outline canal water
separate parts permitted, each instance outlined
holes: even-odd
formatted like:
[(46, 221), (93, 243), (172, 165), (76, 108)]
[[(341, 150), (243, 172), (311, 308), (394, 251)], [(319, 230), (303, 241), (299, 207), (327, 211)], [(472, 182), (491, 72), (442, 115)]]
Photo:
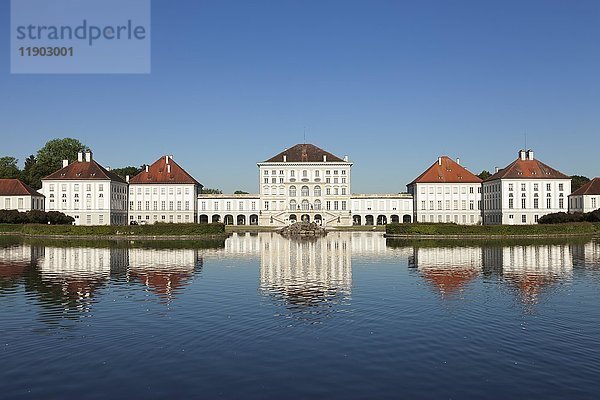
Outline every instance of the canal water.
[(326, 238), (293, 241), (271, 233), (233, 235), (223, 243), (125, 243), (36, 241), (0, 237), (0, 397), (4, 399), (121, 398), (400, 398), (597, 398), (600, 386), (600, 243), (597, 239), (537, 241), (388, 241), (379, 233), (330, 233)]

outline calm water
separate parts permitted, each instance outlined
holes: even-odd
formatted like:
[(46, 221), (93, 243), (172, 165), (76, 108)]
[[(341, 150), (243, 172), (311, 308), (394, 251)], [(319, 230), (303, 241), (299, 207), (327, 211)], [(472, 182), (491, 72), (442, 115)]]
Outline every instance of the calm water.
[(234, 235), (219, 249), (188, 248), (178, 243), (176, 248), (155, 248), (138, 243), (113, 245), (28, 242), (0, 238), (0, 397), (38, 399), (67, 398), (307, 398), (318, 396), (325, 398), (597, 398), (600, 387), (600, 241), (487, 243), (388, 242), (378, 233), (334, 233), (316, 241), (292, 241), (271, 233), (256, 235)]

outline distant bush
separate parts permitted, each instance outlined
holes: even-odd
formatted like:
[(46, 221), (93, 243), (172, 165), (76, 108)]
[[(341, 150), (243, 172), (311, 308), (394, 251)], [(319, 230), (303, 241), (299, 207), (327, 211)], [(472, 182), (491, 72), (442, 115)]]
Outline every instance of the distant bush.
[(550, 214), (545, 215), (538, 220), (538, 224), (557, 224), (577, 222), (600, 222), (600, 209), (587, 213), (566, 213), (562, 212)]
[(87, 226), (65, 225), (58, 226), (42, 225), (24, 225), (20, 231), (27, 234), (78, 236), (115, 236), (119, 235), (158, 236), (189, 236), (220, 235), (224, 234), (225, 230), (224, 224), (185, 224), (163, 223), (159, 223), (151, 225), (117, 226), (102, 225), (104, 226)]
[(42, 224), (63, 225), (68, 225), (74, 222), (73, 218), (57, 211), (46, 212), (38, 210), (33, 210), (25, 212), (20, 212), (16, 210), (0, 210), (0, 224)]
[(392, 235), (438, 235), (442, 236), (446, 235), (450, 236), (463, 235), (499, 236), (506, 235), (542, 235), (565, 234), (594, 234), (599, 226), (586, 222), (575, 223), (537, 225), (464, 225), (437, 223), (391, 224), (386, 225), (386, 233)]

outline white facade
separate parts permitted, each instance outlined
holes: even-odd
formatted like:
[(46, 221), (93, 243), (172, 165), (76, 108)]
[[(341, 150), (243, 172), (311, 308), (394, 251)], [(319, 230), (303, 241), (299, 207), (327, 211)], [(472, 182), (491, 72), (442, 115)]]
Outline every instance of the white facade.
[(129, 181), (129, 221), (146, 224), (163, 223), (198, 223), (197, 215), (198, 197), (201, 191), (202, 186), (197, 182), (178, 165), (174, 161), (172, 156), (167, 155), (162, 157), (150, 166), (146, 166), (145, 170)]
[[(509, 225), (525, 225), (536, 224), (539, 218), (547, 214), (567, 211), (568, 205), (568, 196), (571, 192), (571, 179), (567, 177), (563, 178), (558, 178), (553, 175), (537, 173), (533, 167), (530, 174), (525, 168), (520, 168), (519, 171), (525, 170), (520, 178), (516, 178), (511, 175), (494, 179), (495, 174), (483, 183), (483, 209), (484, 223), (490, 225), (504, 224)], [(532, 151), (520, 151), (518, 161), (534, 161)]]
[(141, 223), (153, 224), (158, 222), (165, 223), (193, 223), (197, 221), (197, 200), (198, 195), (196, 185), (190, 184), (129, 184), (129, 220)]
[(460, 159), (454, 160), (447, 156), (440, 156), (433, 164), (411, 183), (406, 186), (413, 200), (414, 222), (427, 223), (452, 223), (466, 225), (481, 224), (481, 179), (460, 165)]
[(199, 223), (224, 223), (227, 225), (259, 225), (260, 206), (260, 196), (256, 195), (244, 194), (227, 195), (225, 194), (202, 194), (198, 196), (198, 206)]
[(413, 200), (411, 195), (407, 194), (353, 194), (351, 197), (351, 209), (353, 225), (384, 225), (390, 223), (408, 223), (412, 222), (413, 208)]
[(331, 162), (324, 158), (323, 162), (270, 162), (258, 163), (260, 180), (260, 190), (261, 208), (260, 225), (267, 226), (284, 226), (296, 221), (307, 220), (311, 222), (315, 221), (324, 226), (348, 226), (352, 224), (350, 212), (351, 170), (352, 163), (347, 161), (337, 162)]
[(20, 212), (26, 212), (32, 210), (37, 210), (44, 211), (44, 196), (33, 189), (18, 179), (0, 179), (0, 210), (16, 210)]
[(569, 212), (588, 213), (600, 209), (600, 178), (595, 178), (578, 189), (569, 196)]
[(569, 211), (573, 212), (587, 213), (600, 209), (600, 195), (596, 194), (597, 195), (574, 195), (569, 197)]
[[(125, 225), (127, 221), (127, 184), (120, 180), (114, 179), (109, 176), (101, 176), (103, 168), (97, 169), (98, 165), (92, 158), (91, 152), (86, 152), (84, 161), (80, 152), (78, 162), (69, 165), (67, 161), (63, 161), (63, 168), (50, 176), (42, 179), (42, 188), (40, 192), (46, 196), (45, 211), (59, 211), (75, 219), (74, 225)], [(78, 171), (84, 171), (77, 177)], [(89, 164), (87, 166), (81, 165), (85, 163)], [(88, 168), (93, 163), (97, 164)]]
[(417, 183), (409, 186), (409, 192), (413, 197), (414, 214), (415, 222), (426, 223), (453, 223), (465, 225), (481, 224), (482, 220), (481, 213), (481, 184), (475, 183)]
[(44, 197), (41, 195), (37, 196), (31, 195), (0, 195), (0, 210), (16, 210), (20, 212), (26, 212), (32, 210), (37, 210), (44, 211)]

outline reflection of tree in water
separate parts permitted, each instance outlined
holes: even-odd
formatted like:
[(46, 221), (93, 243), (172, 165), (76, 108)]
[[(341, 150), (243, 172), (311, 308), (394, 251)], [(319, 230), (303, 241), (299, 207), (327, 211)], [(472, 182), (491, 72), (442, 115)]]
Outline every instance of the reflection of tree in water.
[(352, 281), (351, 270), (350, 237), (331, 233), (327, 237), (319, 238), (305, 238), (301, 240), (287, 239), (275, 234), (262, 243), (261, 260), (261, 281), (260, 290), (274, 302), (284, 307), (290, 312), (289, 317), (311, 323), (318, 323), (337, 312), (340, 306), (347, 304), (350, 298)]

